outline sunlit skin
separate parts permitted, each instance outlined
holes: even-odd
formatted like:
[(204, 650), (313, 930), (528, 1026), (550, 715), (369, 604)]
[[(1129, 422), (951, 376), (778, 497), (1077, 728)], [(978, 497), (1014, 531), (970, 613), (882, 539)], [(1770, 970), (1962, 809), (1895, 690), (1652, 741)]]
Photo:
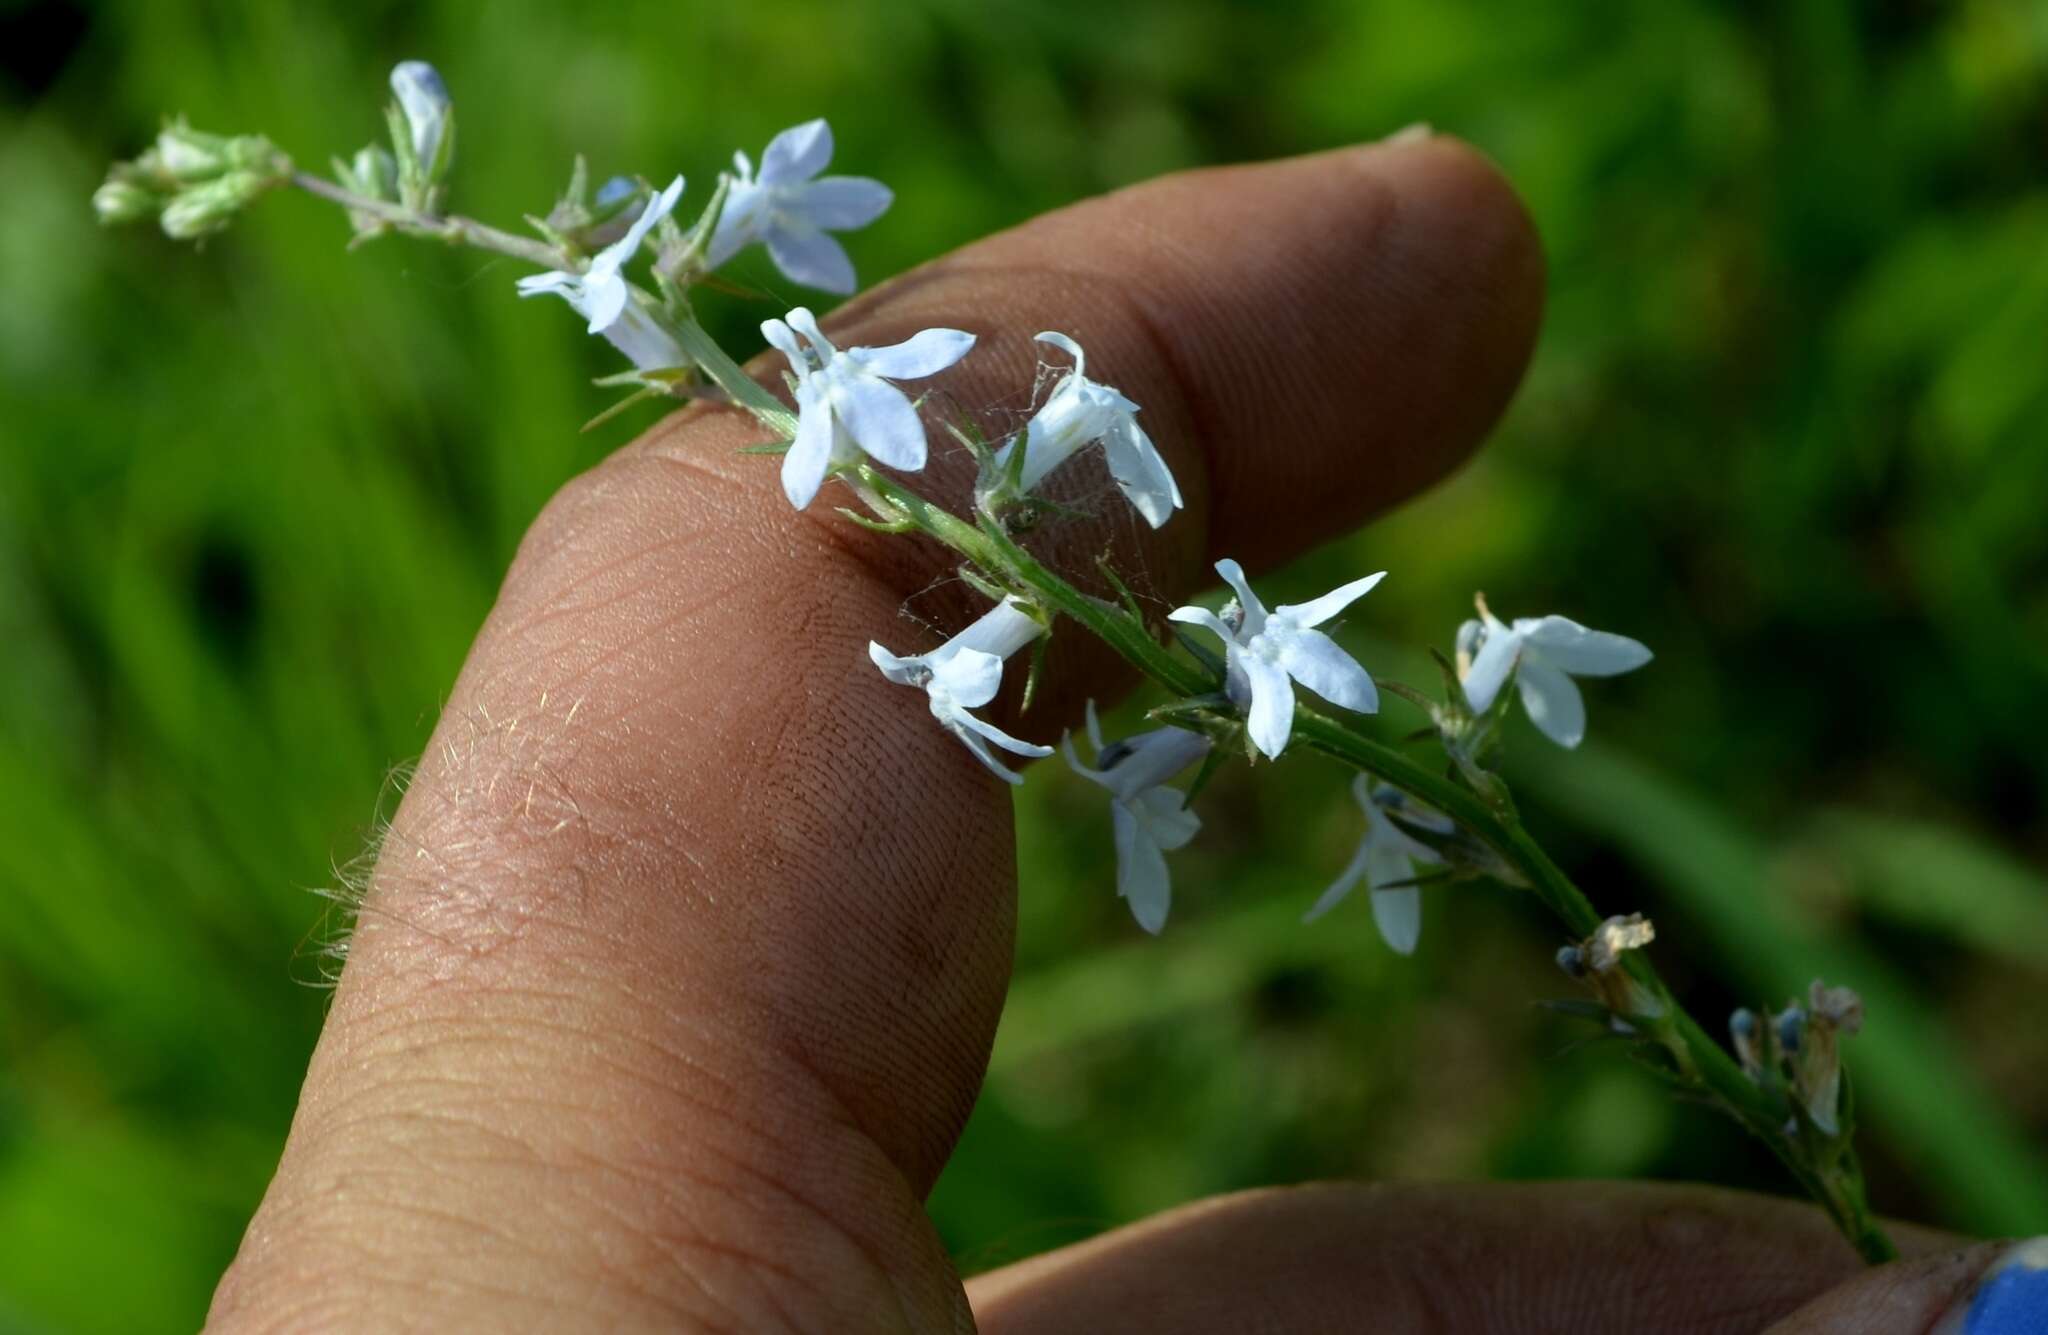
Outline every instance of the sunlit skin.
[[(1017, 889), (1008, 790), (865, 657), (869, 640), (902, 641), (901, 602), (951, 564), (942, 552), (853, 528), (824, 505), (792, 511), (772, 466), (733, 450), (763, 438), (750, 417), (710, 406), (683, 410), (562, 491), (528, 533), (394, 823), (276, 1176), (212, 1308), (218, 1329), (1117, 1330), (1730, 1330), (1921, 1331), (1990, 1258), (1902, 1228), (1909, 1261), (1867, 1274), (1824, 1218), (1802, 1205), (1697, 1188), (1639, 1185), (1327, 1187), (1211, 1201), (963, 1284), (922, 1207), (976, 1098), (1008, 979)], [(1539, 246), (1511, 190), (1476, 154), (1439, 137), (1169, 177), (1051, 214), (908, 274), (843, 307), (826, 326), (837, 346), (887, 346), (933, 326), (974, 333), (977, 355), (946, 374), (959, 402), (993, 402), (1030, 378), (1038, 330), (1062, 328), (1089, 349), (1089, 369), (1137, 400), (1187, 503), (1169, 526), (1072, 524), (1049, 537), (1048, 560), (1082, 564), (1109, 547), (1159, 579), (1153, 596), (1184, 600), (1226, 553), (1256, 574), (1416, 494), (1466, 458), (1507, 403), (1534, 344), (1544, 286)], [(1047, 743), (1118, 670), (1076, 637), (1025, 720), (994, 711), (1002, 727)], [(935, 454), (930, 490), (959, 500), (972, 479)], [(947, 626), (978, 612), (964, 592)], [(780, 357), (751, 368), (778, 384)]]

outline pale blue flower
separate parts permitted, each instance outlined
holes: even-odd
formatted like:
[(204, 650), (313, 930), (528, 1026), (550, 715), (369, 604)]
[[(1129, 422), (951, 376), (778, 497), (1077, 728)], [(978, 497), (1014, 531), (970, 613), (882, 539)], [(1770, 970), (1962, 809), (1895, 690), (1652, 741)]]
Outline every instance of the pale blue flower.
[(1006, 599), (939, 647), (925, 655), (900, 657), (872, 640), (869, 646), (870, 659), (890, 682), (925, 689), (931, 714), (994, 774), (1013, 785), (1022, 783), (1022, 776), (998, 762), (987, 744), (1027, 757), (1050, 756), (1052, 748), (1021, 741), (970, 712), (991, 702), (1000, 688), (1005, 659), (1043, 634), (1043, 627), (1015, 599)]
[(818, 177), (832, 158), (834, 144), (829, 124), (820, 118), (780, 132), (767, 146), (757, 175), (744, 152), (735, 153), (735, 174), (707, 251), (706, 262), (715, 269), (751, 243), (765, 243), (776, 266), (792, 281), (834, 293), (851, 294), (857, 285), (854, 268), (844, 248), (828, 232), (858, 229), (874, 221), (892, 204), (893, 193), (880, 182), (864, 177)]
[(1473, 713), (1485, 714), (1512, 673), (1526, 713), (1539, 730), (1563, 747), (1576, 747), (1584, 738), (1586, 720), (1583, 698), (1572, 676), (1606, 677), (1631, 671), (1651, 661), (1653, 655), (1646, 646), (1627, 636), (1591, 630), (1564, 617), (1519, 618), (1507, 626), (1480, 602), (1481, 620), (1467, 620), (1459, 629), (1456, 644), (1464, 691)]
[(839, 349), (822, 333), (809, 309), (798, 307), (785, 320), (767, 320), (761, 327), (764, 338), (787, 358), (795, 376), (799, 421), (792, 445), (784, 457), (781, 476), (787, 498), (798, 510), (807, 507), (833, 469), (858, 461), (863, 453), (890, 467), (906, 471), (922, 470), (928, 450), (925, 432), (910, 397), (889, 381), (927, 377), (954, 365), (974, 346), (975, 337), (961, 330), (930, 328), (897, 345)]
[(1377, 712), (1379, 694), (1368, 672), (1326, 634), (1313, 628), (1335, 616), (1383, 580), (1384, 571), (1351, 582), (1306, 604), (1277, 606), (1269, 613), (1251, 590), (1237, 562), (1225, 558), (1214, 567), (1237, 594), (1238, 611), (1230, 621), (1196, 605), (1170, 612), (1170, 620), (1200, 626), (1219, 636), (1227, 649), (1227, 687), (1232, 700), (1247, 711), (1247, 729), (1254, 746), (1269, 758), (1278, 758), (1290, 738), (1295, 704), (1293, 684), (1297, 682), (1333, 704), (1362, 713)]
[(517, 288), (522, 297), (546, 293), (559, 294), (588, 321), (588, 332), (604, 336), (640, 370), (666, 369), (686, 365), (688, 356), (633, 295), (621, 269), (636, 256), (650, 231), (674, 209), (684, 189), (684, 178), (678, 175), (669, 186), (645, 205), (623, 236), (593, 257), (584, 272), (552, 271), (518, 279)]
[(1017, 448), (1025, 451), (1017, 483), (1026, 493), (1067, 460), (1091, 444), (1100, 440), (1110, 473), (1125, 496), (1154, 529), (1161, 527), (1184, 502), (1170, 470), (1135, 418), (1140, 406), (1113, 388), (1085, 377), (1085, 356), (1079, 344), (1064, 334), (1049, 330), (1036, 335), (1036, 340), (1065, 350), (1074, 360), (1073, 369), (1062, 377), (1028, 424), (1023, 439), (1006, 445), (996, 456), (999, 469)]

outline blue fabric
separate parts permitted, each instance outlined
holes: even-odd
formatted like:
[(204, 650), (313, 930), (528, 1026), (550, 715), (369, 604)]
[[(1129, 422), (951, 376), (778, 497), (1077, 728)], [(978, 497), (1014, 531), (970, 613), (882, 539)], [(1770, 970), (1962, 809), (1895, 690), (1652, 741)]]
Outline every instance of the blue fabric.
[(2019, 1263), (2009, 1267), (1983, 1282), (1973, 1300), (1965, 1326), (1966, 1335), (2048, 1335), (2048, 1270)]

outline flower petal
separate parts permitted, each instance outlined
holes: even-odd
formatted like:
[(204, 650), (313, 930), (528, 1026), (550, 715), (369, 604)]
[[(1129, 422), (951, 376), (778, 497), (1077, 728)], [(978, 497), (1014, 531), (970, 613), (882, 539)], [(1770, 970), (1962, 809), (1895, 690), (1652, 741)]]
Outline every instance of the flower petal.
[(879, 218), (893, 203), (893, 192), (880, 181), (863, 177), (835, 176), (821, 179), (798, 188), (792, 209), (817, 227), (833, 230), (846, 230), (864, 227)]
[(1463, 681), (1468, 704), (1474, 713), (1483, 714), (1489, 709), (1513, 669), (1521, 647), (1520, 636), (1504, 628), (1487, 631)]
[(1295, 605), (1283, 605), (1275, 609), (1275, 616), (1284, 616), (1294, 625), (1308, 627), (1317, 626), (1340, 613), (1353, 602), (1372, 590), (1385, 576), (1386, 572), (1382, 571), (1350, 582), (1305, 604)]
[(1004, 660), (995, 655), (970, 648), (961, 648), (949, 644), (928, 657), (928, 662), (932, 672), (932, 690), (936, 693), (942, 691), (955, 704), (965, 709), (979, 708), (993, 698), (1000, 688)]
[(1250, 587), (1239, 564), (1233, 559), (1225, 558), (1214, 564), (1218, 575), (1233, 589), (1245, 618), (1239, 632), (1246, 643), (1263, 630), (1267, 617), (1267, 611)]
[(1562, 616), (1548, 616), (1538, 619), (1517, 621), (1516, 629), (1530, 646), (1538, 648), (1544, 661), (1565, 672), (1577, 676), (1611, 676), (1640, 667), (1652, 660), (1652, 652), (1639, 641), (1617, 634), (1591, 630)]
[(1226, 624), (1213, 612), (1203, 607), (1190, 605), (1178, 608), (1168, 614), (1169, 621), (1198, 626), (1212, 632), (1227, 646), (1235, 643), (1235, 637)]
[(1533, 658), (1525, 658), (1516, 677), (1523, 705), (1532, 722), (1552, 740), (1567, 748), (1576, 747), (1583, 739), (1586, 721), (1582, 696), (1569, 676), (1546, 662)]
[(989, 722), (963, 710), (954, 714), (952, 722), (977, 733), (1009, 751), (1022, 756), (1040, 758), (1051, 755), (1054, 748), (1023, 741), (1012, 736)]
[(1324, 632), (1310, 629), (1285, 629), (1276, 625), (1267, 632), (1266, 639), (1275, 642), (1275, 660), (1286, 673), (1329, 702), (1360, 713), (1377, 712), (1378, 692), (1368, 672)]
[(784, 130), (775, 136), (764, 151), (757, 180), (767, 186), (789, 185), (811, 180), (828, 165), (834, 150), (833, 136), (826, 119), (816, 119)]
[(783, 457), (781, 479), (786, 497), (795, 508), (802, 510), (814, 499), (830, 468), (834, 431), (831, 408), (815, 388), (816, 381), (800, 381), (797, 397), (799, 413), (798, 427), (790, 449)]
[(1407, 886), (1393, 889), (1372, 889), (1370, 897), (1375, 923), (1385, 943), (1400, 955), (1411, 955), (1417, 947), (1421, 928), (1421, 895), (1418, 887)]
[(1103, 438), (1105, 460), (1113, 478), (1131, 503), (1154, 529), (1161, 527), (1182, 504), (1182, 498), (1173, 476), (1147, 435), (1132, 419), (1126, 417)]
[(1256, 748), (1269, 758), (1277, 758), (1285, 748), (1290, 736), (1295, 703), (1292, 683), (1287, 673), (1277, 665), (1249, 655), (1239, 655), (1247, 678), (1251, 700), (1248, 713), (1248, 732)]
[(1323, 916), (1346, 898), (1366, 873), (1370, 843), (1362, 839), (1351, 861), (1340, 875), (1323, 893), (1303, 916), (1302, 923), (1311, 922)]
[(561, 271), (550, 271), (521, 277), (516, 282), (518, 296), (525, 297), (547, 293), (560, 293), (567, 297), (576, 288), (580, 286), (579, 276)]
[(1024, 609), (1024, 603), (1014, 598), (1006, 598), (982, 614), (972, 623), (948, 639), (946, 647), (948, 651), (975, 650), (1005, 659), (1030, 644), (1044, 633), (1044, 627)]
[(639, 370), (655, 370), (687, 366), (691, 360), (673, 337), (640, 304), (628, 301), (618, 317), (599, 332)]
[(1085, 764), (1080, 761), (1072, 743), (1071, 733), (1062, 737), (1061, 750), (1066, 761), (1071, 769), (1082, 777), (1115, 793), (1119, 786), (1103, 771)]
[(948, 732), (963, 744), (987, 770), (1012, 786), (1020, 786), (1023, 782), (1023, 776), (1000, 763), (982, 739), (966, 727), (957, 725), (961, 721), (974, 722), (970, 716), (962, 713), (957, 720), (941, 716)]
[(629, 299), (628, 285), (616, 272), (598, 273), (594, 272), (586, 277), (582, 285), (582, 301), (577, 307), (588, 319), (588, 333), (598, 334), (619, 319)]
[(1184, 770), (1207, 755), (1212, 743), (1204, 735), (1173, 727), (1165, 727), (1140, 733), (1121, 741), (1110, 756), (1098, 755), (1098, 762), (1123, 795), (1130, 796), (1164, 785)]
[(1155, 844), (1165, 851), (1178, 850), (1191, 841), (1202, 827), (1199, 817), (1186, 806), (1185, 795), (1178, 790), (1163, 786), (1155, 786), (1141, 792), (1128, 803)]
[(850, 374), (824, 374), (819, 379), (828, 381), (832, 410), (859, 448), (882, 463), (905, 471), (917, 471), (924, 466), (928, 452), (925, 431), (907, 394), (884, 380), (856, 371)]
[(1171, 896), (1170, 877), (1163, 851), (1149, 837), (1135, 814), (1122, 802), (1112, 804), (1112, 818), (1118, 862), (1118, 894), (1125, 898), (1139, 927), (1155, 936), (1162, 928), (1169, 912)]
[(861, 368), (870, 374), (897, 380), (921, 378), (935, 374), (952, 366), (966, 356), (976, 342), (976, 335), (960, 330), (940, 327), (923, 330), (909, 339), (894, 345), (848, 349), (847, 355), (855, 359)]
[(887, 680), (899, 685), (922, 685), (920, 680), (929, 669), (924, 656), (899, 656), (874, 641), (870, 641), (868, 648), (869, 657)]
[(765, 213), (766, 193), (760, 186), (744, 182), (737, 182), (730, 187), (706, 251), (705, 262), (709, 268), (720, 267), (741, 249), (762, 239), (761, 226)]
[(679, 174), (661, 192), (648, 202), (626, 232), (618, 240), (598, 253), (591, 262), (590, 273), (594, 276), (600, 273), (614, 274), (636, 255), (649, 232), (674, 209), (684, 189), (685, 179)]
[(792, 281), (837, 294), (851, 294), (858, 285), (853, 265), (843, 247), (825, 232), (809, 225), (780, 218), (766, 230), (765, 238), (772, 258), (779, 270)]
[(804, 352), (795, 330), (781, 319), (770, 319), (762, 322), (760, 329), (765, 341), (785, 356), (800, 384), (808, 380), (811, 374), (810, 359)]

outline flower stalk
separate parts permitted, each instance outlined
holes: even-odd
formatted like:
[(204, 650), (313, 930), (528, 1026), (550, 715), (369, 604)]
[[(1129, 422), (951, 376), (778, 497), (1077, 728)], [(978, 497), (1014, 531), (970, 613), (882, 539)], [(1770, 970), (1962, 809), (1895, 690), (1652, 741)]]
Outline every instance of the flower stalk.
[[(93, 201), (108, 223), (157, 217), (172, 236), (209, 236), (262, 192), (287, 183), (346, 209), (358, 243), (390, 231), (513, 257), (546, 271), (520, 281), (521, 294), (558, 293), (632, 361), (637, 396), (674, 392), (698, 373), (771, 435), (755, 452), (784, 452), (784, 490), (798, 509), (836, 477), (870, 513), (842, 512), (877, 531), (922, 534), (963, 558), (962, 576), (996, 605), (931, 653), (902, 656), (871, 643), (870, 658), (889, 680), (925, 691), (931, 713), (1006, 782), (1022, 782), (988, 748), (1041, 757), (1051, 748), (1014, 738), (972, 712), (997, 697), (1006, 659), (1042, 648), (1055, 616), (1074, 621), (1173, 697), (1151, 713), (1161, 727), (1105, 748), (1090, 712), (1095, 764), (1068, 763), (1111, 793), (1121, 855), (1119, 888), (1148, 932), (1164, 925), (1169, 893), (1164, 857), (1200, 828), (1187, 804), (1225, 755), (1277, 758), (1295, 744), (1358, 772), (1369, 821), (1388, 818), (1372, 805), (1374, 780), (1438, 820), (1414, 837), (1370, 826), (1359, 870), (1331, 888), (1318, 912), (1369, 871), (1368, 889), (1403, 897), (1389, 942), (1412, 950), (1421, 912), (1404, 863), (1442, 863), (1435, 878), (1486, 874), (1536, 895), (1573, 941), (1559, 961), (1595, 988), (1594, 1014), (1677, 1090), (1717, 1106), (1766, 1143), (1868, 1262), (1892, 1260), (1898, 1252), (1871, 1215), (1853, 1142), (1853, 1106), (1837, 1043), (1861, 1025), (1861, 1004), (1848, 989), (1816, 987), (1767, 1031), (1748, 1010), (1737, 1013), (1737, 1058), (1683, 1009), (1644, 951), (1654, 932), (1640, 917), (1605, 918), (1527, 831), (1490, 760), (1510, 683), (1536, 726), (1561, 746), (1577, 746), (1586, 724), (1575, 677), (1611, 676), (1650, 661), (1642, 644), (1556, 616), (1501, 622), (1486, 607), (1459, 632), (1442, 702), (1390, 681), (1385, 689), (1428, 713), (1451, 766), (1427, 764), (1296, 698), (1297, 684), (1346, 710), (1373, 712), (1381, 695), (1368, 673), (1321, 629), (1380, 579), (1369, 575), (1304, 604), (1264, 608), (1233, 561), (1217, 565), (1239, 599), (1220, 614), (1190, 606), (1170, 615), (1219, 639), (1222, 655), (1186, 639), (1176, 654), (1105, 561), (1101, 569), (1123, 601), (1094, 597), (1042, 563), (1016, 537), (1037, 515), (1061, 509), (1030, 491), (1069, 458), (1096, 444), (1124, 497), (1156, 529), (1182, 506), (1179, 488), (1121, 392), (1087, 378), (1081, 345), (1056, 331), (1038, 335), (1074, 363), (1022, 434), (1000, 447), (961, 433), (983, 468), (969, 518), (930, 502), (897, 476), (924, 466), (927, 437), (902, 381), (932, 377), (966, 355), (976, 340), (965, 331), (934, 328), (888, 348), (836, 348), (802, 306), (763, 325), (764, 336), (789, 360), (796, 411), (747, 373), (695, 318), (689, 289), (727, 257), (758, 242), (789, 278), (831, 291), (854, 290), (852, 262), (831, 234), (871, 223), (894, 197), (867, 177), (821, 177), (834, 149), (825, 121), (806, 122), (775, 137), (757, 170), (742, 154), (688, 231), (669, 217), (685, 187), (681, 176), (657, 195), (640, 179), (617, 178), (590, 200), (580, 158), (566, 199), (530, 239), (439, 209), (453, 152), (453, 101), (432, 67), (408, 61), (393, 72), (392, 149), (370, 146), (336, 168), (340, 184), (297, 170), (261, 136), (210, 136), (173, 122), (136, 162), (117, 164)], [(653, 248), (652, 293), (622, 274)], [(1185, 793), (1167, 784), (1196, 763), (1202, 767)]]

